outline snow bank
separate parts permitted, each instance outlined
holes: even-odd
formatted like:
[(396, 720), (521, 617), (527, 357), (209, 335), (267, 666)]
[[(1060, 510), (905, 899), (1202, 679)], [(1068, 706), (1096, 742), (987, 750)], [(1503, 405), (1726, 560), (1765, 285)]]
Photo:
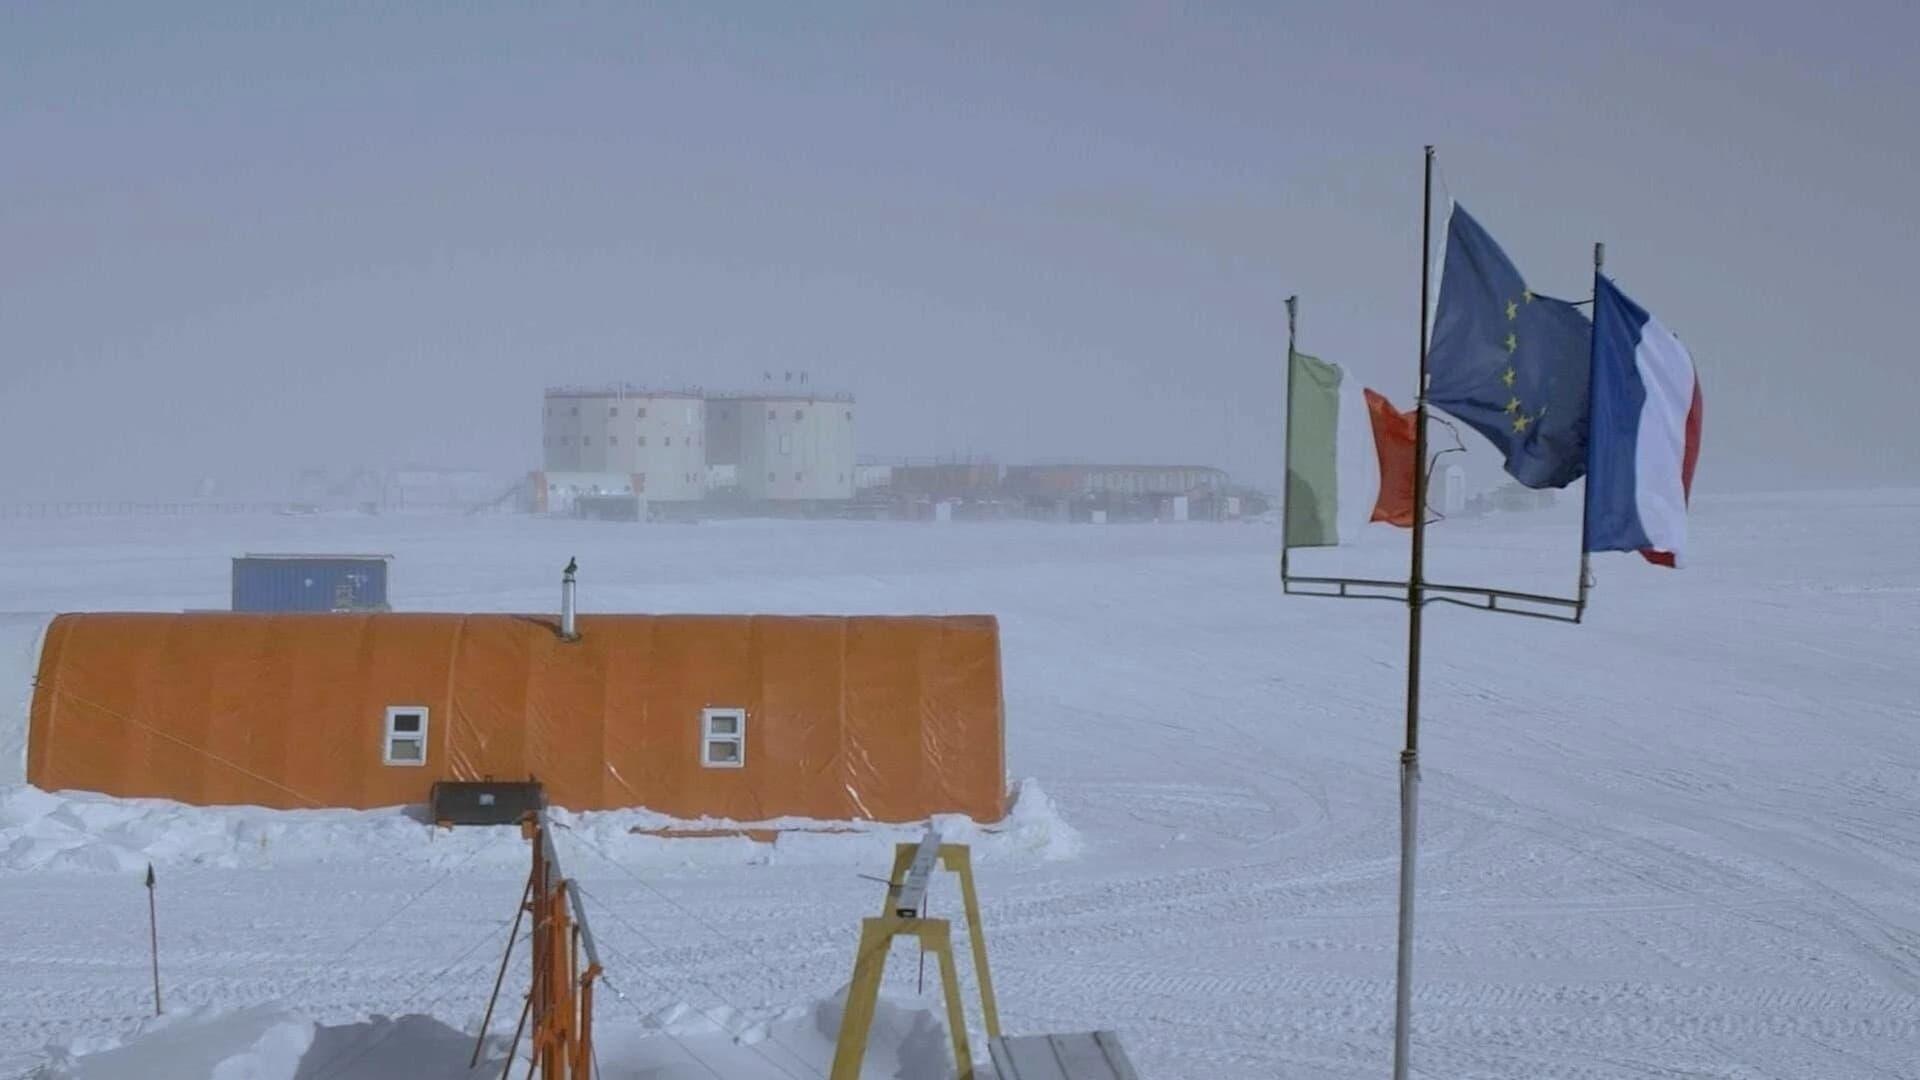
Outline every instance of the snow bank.
[(152, 1080), (157, 1077), (206, 1077), (212, 1080), (316, 1080), (321, 1077), (353, 1077), (357, 1080), (451, 1080), (478, 1075), (496, 1075), (504, 1061), (504, 1039), (489, 1040), (491, 1072), (478, 1073), (467, 1070), (474, 1037), (430, 1016), (374, 1017), (364, 1022), (325, 1025), (285, 1004), (272, 1003), (226, 1012), (203, 1008), (150, 1019), (125, 1036), (86, 1039), (47, 1048), (44, 1062), (28, 1075), (35, 1080)]
[(503, 862), (524, 858), (506, 838), (518, 839), (517, 829), (490, 829), (484, 837), (431, 829), (403, 808), (369, 811), (281, 811), (252, 807), (196, 807), (167, 800), (121, 799), (84, 792), (49, 793), (24, 784), (0, 791), (0, 869), (25, 870), (45, 869), (123, 871), (138, 869), (151, 862), (161, 865), (195, 864), (231, 868), (351, 861), (397, 861), (438, 863), (486, 855), (477, 848), (499, 845)]
[[(122, 1037), (88, 1037), (47, 1048), (42, 1062), (28, 1075), (34, 1080), (151, 1080), (156, 1077), (207, 1077), (213, 1080), (307, 1080), (349, 1076), (361, 1080), (447, 1080), (500, 1074), (509, 1041), (504, 1033), (491, 1033), (479, 1069), (468, 1071), (474, 1036), (431, 1015), (372, 1016), (354, 1023), (327, 1024), (281, 1002), (230, 1011), (193, 1010), (150, 1019)], [(620, 1014), (618, 1001), (604, 999), (594, 1018), (600, 1077), (706, 1080), (717, 1074), (735, 1080), (780, 1080), (798, 1075), (824, 1075), (830, 1066), (845, 1002), (841, 997), (753, 1016), (726, 1009), (703, 1011), (681, 1004), (630, 1020)], [(939, 1001), (927, 998), (883, 997), (876, 1012), (864, 1074), (915, 1080), (943, 1080), (951, 1071), (951, 1055)], [(523, 1040), (516, 1055), (524, 1063), (528, 1044)]]
[[(555, 810), (551, 819), (561, 829), (602, 852), (644, 862), (659, 861), (690, 865), (747, 861), (802, 865), (888, 864), (896, 843), (918, 841), (925, 833), (926, 823), (905, 825), (868, 822), (828, 822), (791, 816), (754, 823), (715, 818), (682, 821), (646, 811), (616, 811), (573, 814)], [(963, 815), (936, 815), (931, 823), (947, 842), (969, 844), (977, 864), (1004, 861), (1054, 861), (1076, 857), (1085, 846), (1078, 832), (1064, 820), (1038, 782), (1026, 779), (1016, 785), (1013, 805), (1004, 821), (982, 825)], [(670, 833), (742, 834), (766, 830), (779, 833), (771, 843), (757, 843), (743, 835), (674, 836)]]
[[(640, 1024), (622, 1023), (612, 1002), (596, 1011), (596, 1041), (608, 1077), (634, 1076), (662, 1080), (710, 1080), (715, 1074), (742, 1080), (791, 1080), (796, 1076), (825, 1076), (831, 1065), (845, 1006), (844, 994), (802, 1006), (750, 1014), (724, 1008), (699, 1009), (683, 1004), (655, 1011)], [(882, 995), (876, 1009), (862, 1074), (914, 1080), (946, 1080), (954, 1070), (942, 1003), (937, 996)], [(976, 1032), (969, 1034), (978, 1058), (985, 1059), (984, 1036)], [(976, 1069), (976, 1075), (989, 1078), (993, 1073)]]
[(0, 613), (0, 785), (23, 784), (26, 779), (26, 744), (34, 684), (45, 632), (52, 619), (51, 615)]
[[(272, 810), (254, 807), (197, 807), (166, 800), (122, 799), (82, 792), (49, 793), (24, 784), (0, 789), (0, 870), (62, 870), (133, 871), (149, 864), (261, 868), (325, 863), (426, 865), (519, 864), (526, 856), (516, 827), (441, 829), (428, 826), (418, 809), (346, 810)], [(768, 822), (680, 821), (642, 810), (576, 813), (556, 809), (551, 815), (564, 847), (570, 838), (622, 863), (686, 866), (768, 863), (848, 865), (886, 864), (896, 842), (918, 840), (925, 826), (783, 818)], [(960, 815), (942, 815), (933, 822), (948, 841), (972, 845), (977, 862), (1048, 861), (1073, 858), (1084, 843), (1035, 781), (1020, 783), (1007, 819), (985, 826)], [(730, 834), (770, 829), (779, 833), (769, 844)], [(659, 835), (676, 831), (722, 834), (691, 837)]]
[(193, 1010), (151, 1018), (126, 1037), (94, 1037), (48, 1048), (46, 1061), (32, 1076), (39, 1080), (144, 1080), (151, 1077), (208, 1077), (217, 1080), (249, 1080), (253, 1078), (292, 1077), (313, 1042), (315, 1026), (276, 1006), (266, 1005), (225, 1013), (214, 1010)]

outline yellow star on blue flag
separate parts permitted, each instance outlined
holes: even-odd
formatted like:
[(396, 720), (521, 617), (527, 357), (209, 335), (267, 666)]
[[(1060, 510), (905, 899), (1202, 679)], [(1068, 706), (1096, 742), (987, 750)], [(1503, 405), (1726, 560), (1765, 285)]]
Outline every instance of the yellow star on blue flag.
[(1563, 487), (1584, 475), (1588, 419), (1587, 386), (1591, 327), (1585, 316), (1568, 302), (1534, 293), (1493, 238), (1458, 204), (1449, 216), (1446, 253), (1429, 356), (1429, 402), (1480, 431), (1502, 452), (1508, 472), (1529, 488)]

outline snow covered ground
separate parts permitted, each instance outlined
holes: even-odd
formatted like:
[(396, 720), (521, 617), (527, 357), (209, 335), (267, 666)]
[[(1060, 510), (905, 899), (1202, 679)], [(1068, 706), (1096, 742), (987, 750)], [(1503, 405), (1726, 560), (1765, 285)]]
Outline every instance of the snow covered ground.
[[(645, 527), (498, 518), (231, 518), (5, 522), (0, 528), (0, 611), (224, 607), (229, 556), (262, 549), (391, 551), (400, 609), (550, 611), (560, 565), (578, 555), (583, 610), (990, 613), (1002, 617), (1011, 773), (1034, 779), (1013, 832), (979, 836), (984, 913), (1002, 1017), (1009, 1032), (1117, 1028), (1147, 1077), (1381, 1077), (1387, 1070), (1392, 994), (1397, 752), (1402, 728), (1404, 609), (1280, 595), (1273, 527), (733, 523)], [(1573, 627), (1436, 607), (1428, 622), (1415, 1066), (1422, 1077), (1920, 1077), (1920, 491), (1708, 499), (1696, 509), (1695, 566), (1677, 574), (1605, 557), (1588, 625)], [(461, 1076), (522, 881), (525, 852), (514, 836), (436, 834), (401, 813), (308, 817), (115, 804), (15, 789), (0, 796), (0, 1076), (95, 1077), (284, 1076)], [(562, 842), (609, 962), (601, 1057), (607, 1077), (823, 1077), (860, 919), (878, 904), (886, 836), (808, 836), (767, 849), (736, 840), (658, 841), (585, 822)], [(1433, 578), (1563, 591), (1574, 579), (1572, 518), (1553, 511), (1436, 527)], [(945, 1066), (936, 999), (916, 997), (916, 956), (900, 947), (874, 1042), (872, 1075), (934, 1077)], [(1377, 528), (1352, 549), (1296, 555), (1296, 569), (1396, 572), (1405, 536)], [(143, 865), (157, 862), (166, 1017), (151, 1021)], [(956, 890), (942, 882), (933, 913), (958, 914)]]

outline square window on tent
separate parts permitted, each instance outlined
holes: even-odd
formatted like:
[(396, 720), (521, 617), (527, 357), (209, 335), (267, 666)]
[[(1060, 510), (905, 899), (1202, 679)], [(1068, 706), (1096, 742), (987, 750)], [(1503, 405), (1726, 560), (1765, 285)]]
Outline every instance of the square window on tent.
[(383, 746), (383, 763), (390, 766), (425, 766), (427, 757), (428, 709), (423, 706), (393, 706), (386, 709)]
[(744, 750), (746, 711), (743, 707), (703, 708), (702, 715), (702, 766), (708, 768), (744, 768)]

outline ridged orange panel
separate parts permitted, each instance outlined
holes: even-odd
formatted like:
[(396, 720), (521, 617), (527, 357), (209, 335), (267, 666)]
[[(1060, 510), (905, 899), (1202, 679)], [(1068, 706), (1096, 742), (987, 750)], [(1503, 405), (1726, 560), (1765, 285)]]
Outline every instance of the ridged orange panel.
[[(763, 811), (797, 798), (806, 804), (805, 816), (828, 820), (848, 820), (860, 813), (848, 790), (851, 783), (841, 751), (841, 737), (846, 715), (845, 645), (848, 619), (754, 618), (754, 650), (758, 658), (758, 708), (750, 714), (748, 767), (739, 771), (743, 780), (752, 781), (749, 806), (761, 812), (729, 815), (736, 820), (763, 820), (774, 815)], [(764, 762), (778, 768), (755, 768)]]
[(921, 728), (925, 711), (921, 695), (920, 642), (924, 635), (892, 633), (884, 623), (857, 623), (848, 627), (846, 664), (860, 674), (847, 687), (847, 719), (841, 730), (841, 754), (845, 758), (847, 782), (859, 796), (854, 816), (883, 820), (899, 820), (912, 817), (903, 808), (939, 799), (936, 781), (923, 775)]
[[(554, 805), (580, 810), (643, 806), (676, 817), (759, 821), (783, 816), (910, 821), (947, 811), (993, 821), (1004, 815), (1004, 735), (997, 625), (990, 617), (591, 616), (580, 620), (581, 640), (564, 643), (551, 619), (516, 615), (187, 613), (65, 615), (53, 620), (45, 640), (29, 730), (28, 780), (45, 789), (71, 788), (206, 804), (368, 807), (424, 802), (435, 779), (540, 779)], [(701, 714), (706, 707), (742, 707), (749, 713), (744, 768), (702, 767)], [(429, 748), (425, 767), (387, 766), (381, 757), (387, 707), (422, 706), (429, 710)]]
[(990, 751), (976, 743), (975, 709), (989, 708), (995, 717), (1004, 714), (998, 625), (991, 619), (975, 621), (955, 619), (933, 621), (917, 639), (919, 643), (922, 704), (921, 743), (918, 749), (923, 782), (933, 784), (933, 794), (920, 793), (918, 802), (932, 801), (944, 805), (971, 805), (977, 792), (997, 791), (1003, 815), (1006, 772), (1003, 738), (994, 738)]

